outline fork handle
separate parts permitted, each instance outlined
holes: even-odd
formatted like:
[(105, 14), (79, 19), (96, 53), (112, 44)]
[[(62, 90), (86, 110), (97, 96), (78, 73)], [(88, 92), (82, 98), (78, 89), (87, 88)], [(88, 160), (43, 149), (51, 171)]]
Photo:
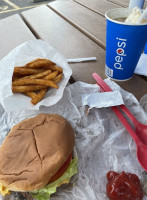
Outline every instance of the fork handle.
[(137, 144), (141, 143), (140, 138), (139, 140), (138, 136), (130, 125), (120, 111), (117, 106), (115, 106), (111, 107), (111, 108), (118, 118), (122, 123), (126, 129), (130, 134), (134, 140), (136, 144), (139, 143)]
[(139, 122), (129, 110), (125, 105), (121, 105), (119, 106), (124, 113), (129, 117), (132, 122), (133, 122), (134, 126), (136, 126)]

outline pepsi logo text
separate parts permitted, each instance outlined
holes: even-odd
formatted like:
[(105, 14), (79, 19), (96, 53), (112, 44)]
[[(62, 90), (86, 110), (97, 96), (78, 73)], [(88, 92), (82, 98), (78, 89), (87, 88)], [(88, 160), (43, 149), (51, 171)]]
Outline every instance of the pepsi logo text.
[(117, 47), (118, 47), (116, 51), (117, 56), (115, 56), (115, 61), (117, 62), (114, 63), (114, 67), (119, 70), (123, 70), (122, 63), (125, 56), (126, 56), (125, 51), (126, 44), (127, 40), (126, 39), (118, 38), (119, 37), (116, 38), (117, 42)]

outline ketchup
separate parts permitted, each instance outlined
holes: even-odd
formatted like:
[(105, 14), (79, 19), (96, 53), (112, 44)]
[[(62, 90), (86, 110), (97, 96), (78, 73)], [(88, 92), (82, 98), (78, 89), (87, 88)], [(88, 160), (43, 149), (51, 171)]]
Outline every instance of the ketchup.
[(107, 173), (107, 179), (108, 181), (106, 189), (107, 195), (108, 196), (110, 200), (142, 200), (143, 198), (143, 193), (139, 179), (137, 175), (129, 173), (121, 172), (120, 174), (112, 171), (111, 171)]

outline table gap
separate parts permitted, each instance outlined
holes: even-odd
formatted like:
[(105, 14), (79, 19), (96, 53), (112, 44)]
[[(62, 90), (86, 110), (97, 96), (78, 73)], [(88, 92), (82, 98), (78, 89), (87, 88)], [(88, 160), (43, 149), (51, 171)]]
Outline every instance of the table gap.
[(77, 0), (73, 0), (74, 2), (88, 9), (97, 14), (102, 15), (100, 16), (105, 17), (104, 15), (92, 9), (85, 5), (81, 3), (76, 1)]
[(110, 2), (116, 5), (121, 6), (125, 8), (127, 7), (127, 6), (118, 2), (116, 2), (112, 0), (107, 0)]
[(42, 38), (38, 35), (40, 34), (37, 34), (37, 33), (29, 23), (21, 13), (20, 16), (21, 18), (25, 24), (30, 30), (32, 33), (36, 38), (36, 39), (40, 39)]

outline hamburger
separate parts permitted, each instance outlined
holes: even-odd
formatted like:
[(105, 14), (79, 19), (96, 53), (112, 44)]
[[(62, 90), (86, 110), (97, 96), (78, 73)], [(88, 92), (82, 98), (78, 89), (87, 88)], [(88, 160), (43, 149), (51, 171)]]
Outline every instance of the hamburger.
[(55, 114), (40, 114), (36, 116), (36, 117), (24, 120), (13, 127), (5, 139), (0, 149), (0, 192), (3, 196), (10, 193), (12, 191), (25, 193), (26, 192), (30, 192), (33, 197), (38, 200), (42, 199), (47, 200), (49, 199), (51, 194), (55, 192), (57, 188), (63, 184), (68, 183), (73, 175), (77, 173), (77, 158), (73, 158), (73, 151), (75, 140), (74, 132), (71, 126), (66, 119), (59, 115)]

